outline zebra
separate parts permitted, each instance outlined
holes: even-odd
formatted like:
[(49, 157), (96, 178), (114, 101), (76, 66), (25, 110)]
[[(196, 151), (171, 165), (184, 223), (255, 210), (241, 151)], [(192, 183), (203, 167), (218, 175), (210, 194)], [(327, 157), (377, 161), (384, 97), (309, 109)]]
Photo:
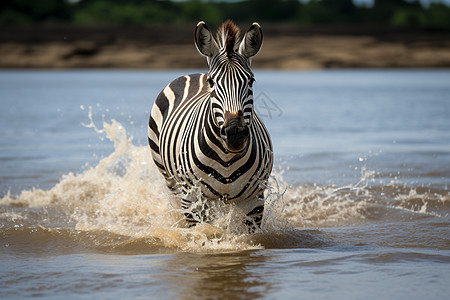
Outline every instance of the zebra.
[[(215, 38), (203, 20), (197, 24), (194, 34), (195, 45), (200, 54), (206, 57), (209, 68), (209, 72), (183, 76), (173, 81), (165, 87), (156, 99), (150, 114), (148, 129), (148, 140), (154, 162), (164, 177), (169, 188), (177, 195), (181, 195), (181, 206), (188, 228), (200, 222), (212, 222), (205, 214), (208, 202), (218, 200), (237, 205), (247, 216), (246, 223), (251, 233), (260, 228), (264, 210), (264, 193), (273, 164), (273, 152), (271, 139), (265, 126), (254, 110), (253, 101), (253, 91), (254, 75), (250, 68), (252, 57), (258, 53), (262, 44), (262, 29), (258, 23), (253, 23), (246, 33), (240, 38), (240, 30), (233, 22), (228, 20), (221, 25)], [(199, 206), (199, 197), (192, 194), (196, 187), (205, 203)]]

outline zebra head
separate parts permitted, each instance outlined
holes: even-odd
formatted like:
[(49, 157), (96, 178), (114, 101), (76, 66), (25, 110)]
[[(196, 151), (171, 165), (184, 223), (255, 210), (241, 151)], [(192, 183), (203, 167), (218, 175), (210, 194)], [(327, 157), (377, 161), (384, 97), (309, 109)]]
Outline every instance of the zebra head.
[(216, 39), (212, 34), (204, 21), (197, 24), (195, 31), (195, 44), (199, 52), (206, 57), (209, 67), (207, 78), (210, 90), (210, 109), (214, 123), (220, 133), (224, 147), (231, 152), (239, 152), (244, 150), (248, 144), (250, 137), (249, 127), (252, 121), (253, 109), (253, 94), (252, 85), (254, 81), (254, 75), (250, 68), (251, 58), (258, 53), (262, 43), (262, 29), (258, 23), (253, 23), (241, 39), (239, 29), (232, 21), (226, 21), (218, 31)]

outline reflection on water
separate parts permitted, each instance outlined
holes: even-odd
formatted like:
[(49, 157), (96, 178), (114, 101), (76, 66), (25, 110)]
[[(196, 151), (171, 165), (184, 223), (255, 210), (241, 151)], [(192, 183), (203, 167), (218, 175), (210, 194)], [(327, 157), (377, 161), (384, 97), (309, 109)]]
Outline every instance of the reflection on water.
[(230, 253), (206, 255), (190, 254), (181, 253), (176, 255), (165, 263), (159, 270), (160, 272), (159, 278), (168, 283), (168, 285), (178, 299), (192, 298), (197, 299), (207, 299), (213, 296), (225, 299), (254, 299), (261, 298), (270, 293), (272, 286), (271, 282), (266, 281), (264, 277), (265, 273), (255, 272), (254, 266), (264, 265), (268, 257), (259, 255), (257, 252), (247, 251), (238, 253)]

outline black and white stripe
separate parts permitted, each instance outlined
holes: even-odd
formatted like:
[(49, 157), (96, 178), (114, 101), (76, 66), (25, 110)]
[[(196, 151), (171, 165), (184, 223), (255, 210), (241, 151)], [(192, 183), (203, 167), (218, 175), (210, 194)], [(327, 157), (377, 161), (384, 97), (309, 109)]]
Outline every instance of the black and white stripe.
[[(263, 192), (272, 168), (273, 160), (272, 147), (270, 137), (264, 125), (253, 110), (253, 93), (252, 86), (254, 79), (250, 66), (250, 57), (256, 54), (262, 41), (261, 28), (255, 22), (238, 45), (237, 39), (239, 32), (236, 26), (228, 20), (220, 29), (216, 40), (212, 36), (204, 23), (200, 22), (196, 29), (196, 45), (200, 52), (208, 58), (210, 70), (207, 74), (202, 73), (183, 76), (170, 83), (158, 96), (152, 109), (149, 122), (148, 135), (149, 143), (154, 161), (164, 176), (170, 189), (182, 196), (181, 207), (186, 211), (185, 215), (190, 226), (199, 221), (208, 221), (201, 211), (206, 207), (196, 207), (198, 198), (194, 193), (199, 190), (207, 205), (208, 201), (219, 200), (236, 203), (250, 218), (249, 225), (253, 224), (260, 225), (264, 207)], [(253, 34), (256, 29), (259, 33), (260, 41), (249, 40), (247, 36)], [(254, 53), (248, 48), (258, 42), (259, 46)], [(209, 39), (209, 44), (202, 44)]]

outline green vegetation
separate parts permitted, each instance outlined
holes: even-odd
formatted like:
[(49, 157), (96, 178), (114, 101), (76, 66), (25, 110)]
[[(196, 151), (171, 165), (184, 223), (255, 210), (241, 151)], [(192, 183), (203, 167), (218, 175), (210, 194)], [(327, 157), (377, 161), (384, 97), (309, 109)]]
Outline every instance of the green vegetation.
[(357, 6), (350, 0), (312, 0), (308, 2), (301, 2), (297, 0), (250, 0), (234, 2), (202, 1), (198, 0), (182, 1), (154, 0), (81, 0), (77, 1), (61, 0), (2, 0), (0, 4), (0, 25), (16, 25), (42, 23), (69, 23), (81, 25), (134, 25), (157, 24), (179, 24), (196, 22), (200, 19), (216, 25), (227, 19), (231, 19), (237, 22), (250, 22), (256, 20), (260, 22), (279, 22), (308, 25), (325, 24), (366, 24), (433, 28), (450, 29), (450, 7), (441, 3), (433, 3), (424, 8), (418, 1), (392, 0), (375, 0), (373, 7)]

